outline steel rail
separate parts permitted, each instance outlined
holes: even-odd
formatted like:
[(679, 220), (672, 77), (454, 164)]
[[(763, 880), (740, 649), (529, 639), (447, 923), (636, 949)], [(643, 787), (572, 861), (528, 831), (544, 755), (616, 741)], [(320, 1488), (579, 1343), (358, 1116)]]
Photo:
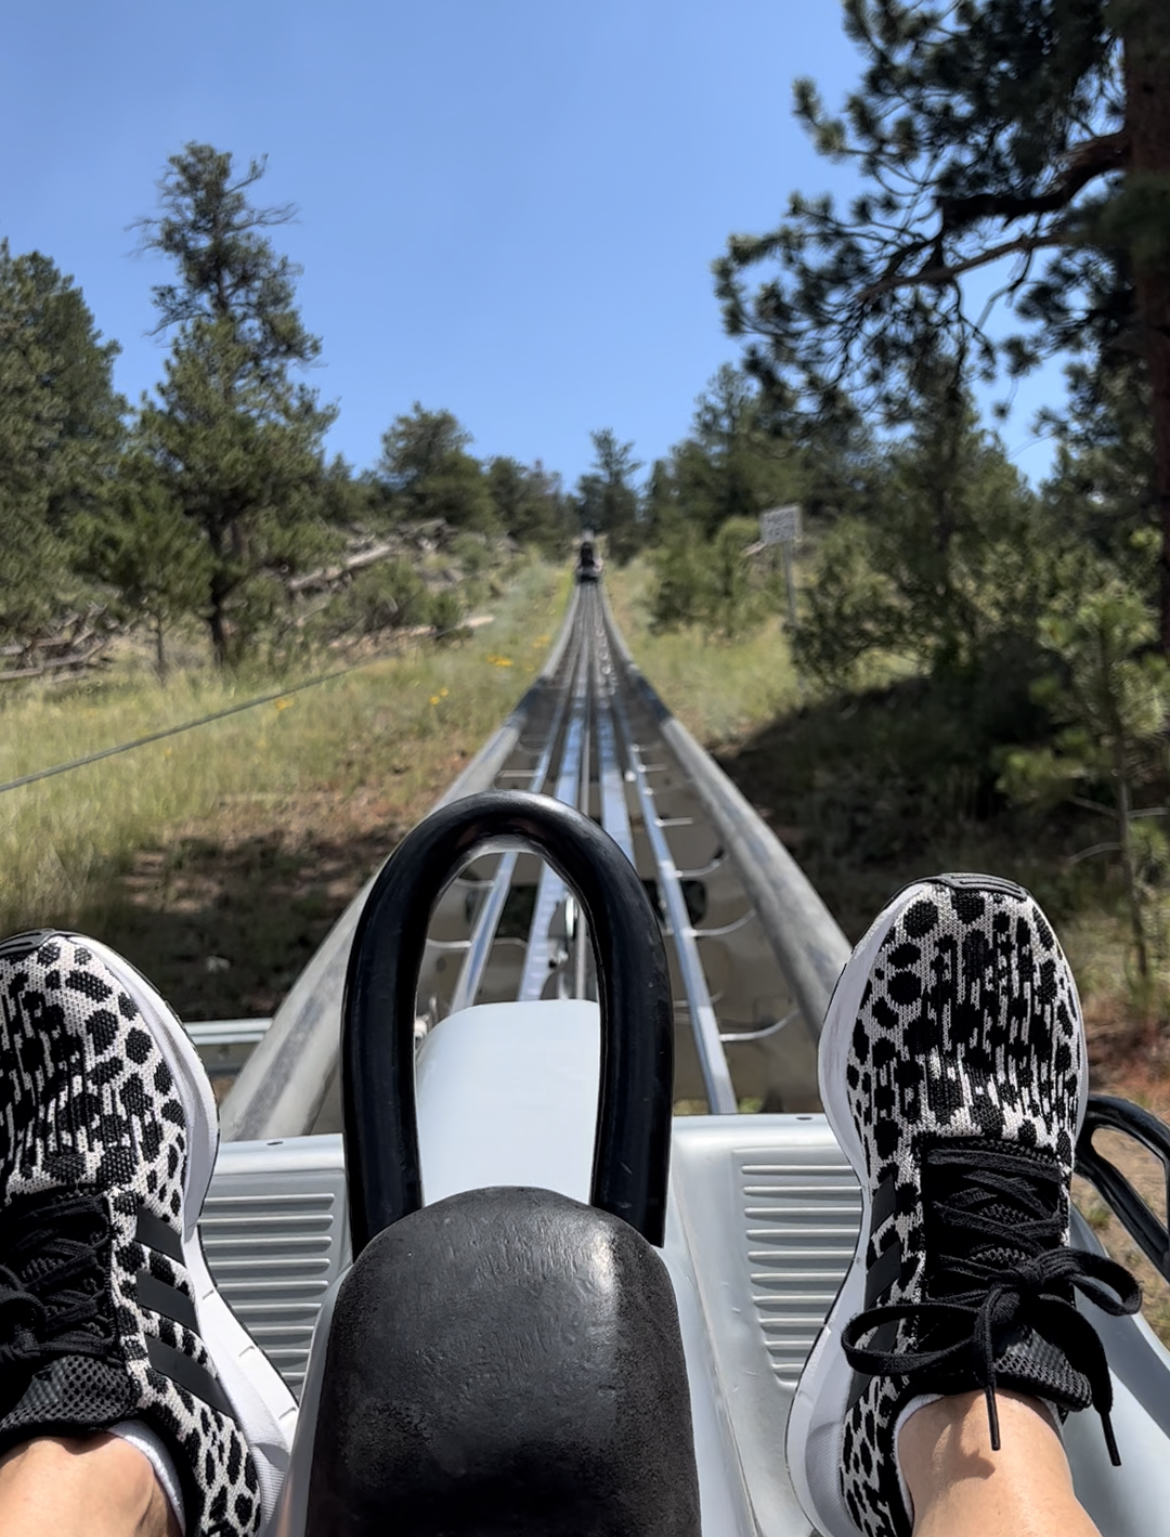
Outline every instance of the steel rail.
[[(519, 856), (518, 851), (510, 850), (501, 856), (488, 891), (479, 907), (452, 999), (451, 1011), (456, 1012), (472, 1005), (476, 999), (504, 911)], [(555, 746), (559, 739), (567, 704), (567, 696), (561, 691), (556, 698), (546, 737), (535, 764), (522, 787), (534, 793), (542, 791), (550, 773)], [(575, 648), (580, 646), (580, 635), (576, 625), (573, 631)], [(572, 660), (567, 662), (570, 669), (575, 665), (576, 649), (569, 651)]]
[[(571, 996), (582, 1000), (589, 995), (592, 947), (583, 906), (574, 894), (568, 893), (566, 897), (565, 923), (569, 957), (572, 962), (572, 977)], [(582, 768), (578, 786), (577, 808), (585, 817), (590, 815), (592, 796), (590, 765), (596, 742), (595, 694), (593, 687), (593, 654), (587, 660), (588, 669), (587, 690), (589, 706), (587, 710), (582, 750)]]
[[(226, 1141), (258, 1140), (303, 1133), (313, 1122), (337, 1073), (342, 995), (350, 950), (360, 916), (376, 878), (376, 871), (347, 907), (276, 1012), (269, 1029), (240, 1072), (220, 1109), (221, 1137)], [(490, 788), (556, 681), (573, 634), (580, 601), (580, 590), (574, 587), (562, 628), (541, 672), (504, 723), (437, 801), (435, 810), (465, 796)]]
[[(552, 923), (558, 907), (568, 899), (567, 882), (546, 862), (541, 868), (518, 995), (520, 1001), (540, 1000), (551, 971), (555, 968)], [(587, 631), (578, 650), (571, 684), (569, 713), (561, 759), (553, 794), (555, 799), (576, 808), (582, 783), (588, 788), (587, 728), (589, 696), (588, 683), (589, 640)]]
[(605, 592), (599, 593), (609, 643), (620, 659), (623, 675), (653, 715), (656, 726), (694, 788), (737, 871), (778, 964), (811, 1031), (818, 1037), (833, 988), (851, 952), (849, 943), (824, 902), (793, 857), (733, 783), (672, 714), (637, 667), (611, 613)]
[[(815, 1040), (834, 984), (848, 954), (847, 941), (803, 873), (750, 805), (669, 711), (635, 665), (599, 587), (577, 587), (545, 669), (510, 716), (438, 803), (444, 805), (477, 791), (508, 783), (539, 791), (550, 785), (561, 799), (595, 817), (646, 879), (656, 884), (685, 1000), (677, 1005), (680, 1029), (689, 1023), (704, 1093), (712, 1112), (733, 1113), (738, 1104), (727, 1051), (766, 1052), (771, 1063), (791, 1060), (770, 1041), (802, 1017)], [(372, 879), (350, 905), (279, 1010), (222, 1107), (224, 1137), (234, 1140), (301, 1134), (317, 1123), (324, 1102), (334, 1103), (342, 988), (349, 949)], [(513, 946), (520, 951), (518, 997), (539, 998), (555, 973), (559, 990), (581, 996), (595, 988), (582, 914), (568, 911), (567, 889), (546, 865), (539, 875), (527, 944), (498, 937), (519, 856), (503, 853), (462, 933), (459, 909), (447, 904), (448, 925), (434, 949), (463, 953), (453, 989), (437, 987), (441, 1014), (476, 1002), (491, 964), (496, 982)], [(735, 938), (755, 922), (776, 980), (740, 997), (731, 1019), (719, 1019), (717, 1005), (727, 990), (716, 969), (745, 954)], [(689, 883), (709, 877), (717, 880), (722, 912), (706, 925), (688, 909)], [(713, 855), (689, 831), (701, 811), (703, 834), (717, 840)], [(749, 911), (728, 910), (729, 892), (742, 892)], [(554, 936), (549, 930), (563, 902), (566, 923)], [(645, 845), (638, 855), (637, 826), (644, 828)]]
[(608, 650), (602, 615), (591, 615), (595, 625), (606, 695), (642, 814), (643, 823), (657, 869), (659, 893), (669, 922), (669, 935), (674, 945), (710, 1112), (718, 1114), (737, 1113), (738, 1104), (720, 1034), (719, 1024), (708, 988), (680, 878), (655, 807), (654, 796), (648, 782)]
[(597, 714), (598, 778), (601, 821), (603, 827), (631, 861), (635, 862), (634, 844), (625, 787), (625, 776), (620, 758), (612, 703), (603, 675), (600, 647), (595, 647), (593, 657), (593, 679), (595, 706)]

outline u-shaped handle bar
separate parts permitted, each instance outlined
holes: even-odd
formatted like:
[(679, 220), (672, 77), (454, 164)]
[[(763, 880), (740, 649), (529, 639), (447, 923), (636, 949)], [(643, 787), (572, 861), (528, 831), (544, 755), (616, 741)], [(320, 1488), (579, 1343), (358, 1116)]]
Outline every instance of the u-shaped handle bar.
[(562, 802), (524, 792), (490, 792), (457, 801), (433, 813), (407, 835), (376, 878), (358, 924), (350, 955), (344, 996), (341, 1051), (344, 1139), (354, 1257), (378, 1232), (422, 1206), (414, 1069), (416, 992), (430, 917), (441, 894), (464, 866), (480, 853), (518, 847), (541, 854), (574, 891), (585, 915), (597, 970), (601, 1019), (600, 1087), (591, 1184), (591, 1204), (625, 1220), (656, 1246), (663, 1242), (673, 1091), (673, 1010), (665, 951), (659, 923), (635, 869), (613, 840), (592, 821)]

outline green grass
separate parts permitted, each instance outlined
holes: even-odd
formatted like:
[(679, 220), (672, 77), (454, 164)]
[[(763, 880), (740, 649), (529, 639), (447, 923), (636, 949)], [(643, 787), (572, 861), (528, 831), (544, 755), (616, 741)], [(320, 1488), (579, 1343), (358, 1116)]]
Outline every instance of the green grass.
[(648, 620), (653, 574), (643, 559), (621, 570), (606, 568), (607, 591), (614, 614), (638, 665), (676, 716), (708, 746), (738, 741), (757, 726), (800, 704), (801, 690), (779, 618), (771, 620), (751, 636), (731, 643), (708, 640), (696, 627), (657, 635), (651, 632)]
[[(46, 923), (69, 924), (99, 904), (103, 890), (128, 870), (141, 851), (166, 844), (199, 824), (279, 827), (283, 809), (299, 796), (324, 796), (335, 810), (363, 792), (393, 790), (394, 803), (418, 814), (502, 720), (538, 669), (559, 624), (569, 587), (564, 573), (536, 564), (523, 567), (505, 595), (490, 605), (496, 619), (463, 643), (439, 648), (427, 643), (339, 678), (205, 727), (0, 795), (0, 932)], [(85, 684), (28, 686), (0, 695), (0, 783), (206, 714), (281, 686), (258, 671), (240, 677), (190, 670), (162, 687), (130, 660)], [(305, 673), (332, 670), (339, 658), (328, 653)]]
[(708, 642), (694, 630), (657, 636), (647, 626), (652, 576), (644, 561), (608, 576), (611, 603), (636, 659), (666, 703), (708, 747), (791, 847), (850, 937), (863, 932), (874, 912), (898, 885), (941, 868), (989, 869), (1032, 888), (1062, 926), (1085, 992), (1129, 988), (1119, 887), (1106, 862), (1073, 862), (1072, 856), (1100, 835), (1087, 813), (1066, 807), (1044, 817), (1006, 805), (997, 791), (992, 745), (1027, 727), (1014, 694), (995, 683), (959, 707), (944, 689), (883, 661), (867, 688), (845, 697), (799, 683), (783, 631), (775, 620), (744, 641), (722, 644)]

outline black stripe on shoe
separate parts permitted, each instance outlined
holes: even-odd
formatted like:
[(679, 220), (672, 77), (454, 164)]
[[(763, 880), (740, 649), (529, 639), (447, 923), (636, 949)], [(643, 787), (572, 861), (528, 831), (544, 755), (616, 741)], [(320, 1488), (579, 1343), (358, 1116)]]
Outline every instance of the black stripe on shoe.
[[(898, 1325), (896, 1321), (891, 1320), (879, 1325), (867, 1342), (866, 1348), (884, 1352), (892, 1351), (896, 1347), (898, 1336)], [(873, 1378), (868, 1374), (853, 1370), (846, 1412), (851, 1412), (863, 1395)]]
[(897, 1207), (897, 1190), (899, 1175), (896, 1167), (889, 1171), (877, 1187), (873, 1197), (870, 1215), (870, 1235), (880, 1230), (887, 1220), (895, 1214)]
[[(902, 1273), (904, 1253), (901, 1235), (895, 1229), (892, 1239), (867, 1272), (863, 1306), (867, 1310), (880, 1305)], [(897, 1168), (890, 1170), (874, 1192), (870, 1216), (870, 1234), (878, 1232), (895, 1213), (898, 1181)], [(891, 1350), (897, 1342), (897, 1323), (890, 1321), (878, 1327), (869, 1343), (870, 1349)], [(851, 1411), (863, 1394), (871, 1378), (867, 1375), (853, 1371), (847, 1408)]]
[(149, 1270), (139, 1270), (136, 1280), (137, 1299), (140, 1305), (181, 1325), (193, 1333), (200, 1334), (199, 1324), (194, 1303), (188, 1295), (176, 1287), (151, 1274)]
[(165, 1221), (144, 1207), (140, 1207), (137, 1214), (136, 1231), (135, 1236), (138, 1242), (146, 1245), (178, 1263), (184, 1263), (181, 1235)]
[[(865, 1311), (882, 1304), (887, 1297), (890, 1289), (899, 1279), (903, 1266), (903, 1245), (900, 1235), (896, 1234), (893, 1241), (882, 1253), (868, 1271), (866, 1282), (865, 1299)], [(867, 1343), (867, 1350), (891, 1351), (897, 1342), (898, 1326), (896, 1321), (890, 1320), (880, 1325)], [(847, 1407), (851, 1410), (861, 1397), (871, 1379), (868, 1375), (854, 1371)]]
[(152, 1336), (148, 1336), (146, 1342), (150, 1365), (157, 1371), (207, 1404), (213, 1409), (234, 1421), (236, 1417), (231, 1404), (219, 1380), (198, 1363), (181, 1351)]
[(889, 1244), (870, 1268), (867, 1275), (865, 1293), (865, 1310), (882, 1305), (890, 1288), (901, 1276), (903, 1265), (903, 1245), (900, 1235), (895, 1234), (893, 1242)]

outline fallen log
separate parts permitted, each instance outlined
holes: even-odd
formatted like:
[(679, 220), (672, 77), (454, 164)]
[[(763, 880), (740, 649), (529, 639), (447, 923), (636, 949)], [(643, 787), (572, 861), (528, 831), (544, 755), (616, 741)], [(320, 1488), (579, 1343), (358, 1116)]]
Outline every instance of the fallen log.
[(0, 672), (0, 683), (29, 679), (68, 669), (79, 669), (89, 665), (108, 646), (108, 638), (103, 637), (82, 654), (52, 659), (30, 668)]
[(352, 573), (391, 557), (402, 553), (401, 544), (397, 542), (374, 547), (337, 564), (288, 580), (288, 591), (294, 594), (317, 588), (330, 586)]

